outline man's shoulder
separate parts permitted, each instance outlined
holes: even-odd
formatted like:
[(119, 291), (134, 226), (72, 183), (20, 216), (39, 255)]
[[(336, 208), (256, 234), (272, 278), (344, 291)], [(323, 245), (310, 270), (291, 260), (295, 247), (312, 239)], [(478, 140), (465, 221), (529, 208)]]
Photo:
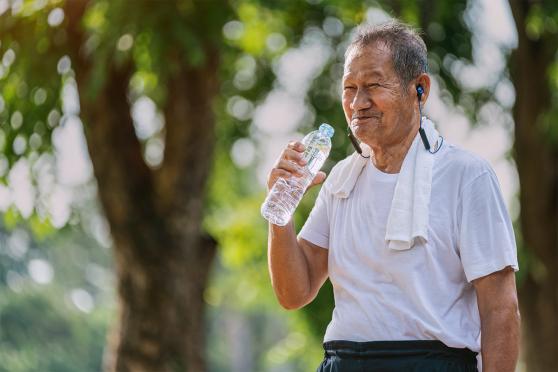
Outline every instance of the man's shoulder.
[(492, 167), (487, 160), (476, 154), (453, 144), (448, 144), (444, 152), (440, 152), (439, 160), (441, 168), (448, 168), (470, 180), (485, 173), (493, 173)]

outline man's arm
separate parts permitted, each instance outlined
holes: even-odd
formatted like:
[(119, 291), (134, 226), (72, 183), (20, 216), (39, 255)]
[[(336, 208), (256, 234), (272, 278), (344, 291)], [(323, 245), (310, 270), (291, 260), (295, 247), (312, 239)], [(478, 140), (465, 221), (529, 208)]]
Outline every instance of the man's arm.
[(476, 290), (481, 323), (481, 347), (483, 372), (514, 372), (518, 358), (520, 333), (520, 321), (514, 271), (510, 267), (472, 281)]
[(272, 285), (279, 303), (286, 309), (297, 309), (303, 307), (314, 299), (327, 277), (328, 257), (328, 251), (303, 239), (297, 239), (292, 222), (283, 227), (270, 224), (268, 246), (268, 262)]
[[(312, 301), (327, 277), (327, 265), (328, 251), (303, 239), (297, 239), (292, 221), (284, 227), (269, 224), (268, 250), (268, 264), (273, 288), (280, 304), (287, 309), (297, 309)], [(270, 191), (278, 178), (299, 177), (303, 175), (302, 168), (306, 163), (303, 159), (304, 145), (300, 142), (291, 142), (282, 153), (268, 176), (268, 187)], [(324, 172), (318, 172), (308, 188), (312, 187), (323, 182), (326, 176)]]

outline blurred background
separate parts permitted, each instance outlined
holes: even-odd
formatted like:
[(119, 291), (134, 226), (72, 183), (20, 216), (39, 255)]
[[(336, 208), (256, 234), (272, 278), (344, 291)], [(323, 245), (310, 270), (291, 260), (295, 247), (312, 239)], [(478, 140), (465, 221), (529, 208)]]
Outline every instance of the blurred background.
[[(267, 227), (258, 210), (265, 196), (265, 176), (286, 143), (327, 122), (337, 129), (326, 171), (353, 151), (348, 140), (340, 101), (343, 54), (356, 24), (377, 24), (396, 17), (422, 30), (428, 48), (433, 87), (425, 111), (448, 141), (485, 157), (496, 171), (516, 232), (521, 270), (517, 276), (524, 330), (520, 371), (557, 371), (558, 367), (558, 29), (558, 2), (550, 0), (420, 0), (416, 1), (272, 0), (0, 0), (0, 371), (97, 371), (101, 370), (200, 371), (314, 371), (322, 357), (321, 340), (332, 311), (332, 292), (328, 282), (312, 304), (294, 313), (282, 310), (273, 296), (267, 272)], [(306, 195), (294, 218), (298, 228), (302, 225), (317, 195), (317, 188)]]

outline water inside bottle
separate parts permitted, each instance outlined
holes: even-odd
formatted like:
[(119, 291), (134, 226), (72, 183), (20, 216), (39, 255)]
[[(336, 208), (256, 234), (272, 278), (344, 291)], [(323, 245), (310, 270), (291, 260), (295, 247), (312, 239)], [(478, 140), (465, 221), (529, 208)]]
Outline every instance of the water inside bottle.
[(303, 154), (303, 159), (306, 160), (306, 165), (302, 168), (304, 173), (302, 177), (293, 176), (287, 179), (279, 178), (273, 186), (261, 208), (261, 212), (264, 218), (273, 224), (281, 226), (285, 226), (289, 221), (308, 186), (310, 185), (314, 177), (320, 169), (328, 156), (331, 145), (330, 137), (333, 135), (333, 128), (326, 124), (322, 124), (319, 131), (315, 131), (307, 135), (302, 141), (306, 148)]

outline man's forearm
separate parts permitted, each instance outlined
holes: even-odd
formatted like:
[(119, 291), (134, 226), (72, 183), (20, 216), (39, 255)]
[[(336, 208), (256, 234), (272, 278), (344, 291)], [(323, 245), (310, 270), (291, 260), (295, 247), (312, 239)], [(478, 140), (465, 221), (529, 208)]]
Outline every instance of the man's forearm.
[(273, 287), (276, 295), (281, 305), (286, 308), (291, 309), (298, 308), (305, 304), (310, 290), (310, 282), (308, 264), (307, 260), (302, 249), (299, 248), (294, 227), (292, 221), (284, 227), (269, 224), (268, 251), (268, 264)]
[(514, 308), (498, 311), (494, 311), (487, 316), (483, 317), (481, 327), (481, 347), (483, 366), (483, 372), (514, 372), (516, 367), (519, 352), (520, 326), (519, 312)]

